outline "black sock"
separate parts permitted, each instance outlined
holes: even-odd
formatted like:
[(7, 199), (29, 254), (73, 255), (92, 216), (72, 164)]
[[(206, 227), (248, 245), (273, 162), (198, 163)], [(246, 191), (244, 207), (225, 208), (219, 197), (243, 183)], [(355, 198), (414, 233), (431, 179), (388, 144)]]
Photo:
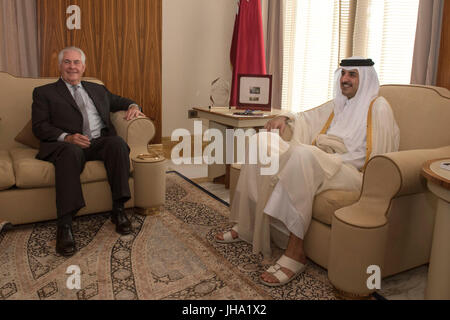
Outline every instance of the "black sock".
[(124, 202), (120, 201), (113, 201), (113, 209), (123, 209), (124, 207)]
[(73, 220), (72, 214), (67, 214), (58, 218), (57, 223), (58, 226), (61, 226), (66, 224), (71, 225), (72, 225), (72, 218)]

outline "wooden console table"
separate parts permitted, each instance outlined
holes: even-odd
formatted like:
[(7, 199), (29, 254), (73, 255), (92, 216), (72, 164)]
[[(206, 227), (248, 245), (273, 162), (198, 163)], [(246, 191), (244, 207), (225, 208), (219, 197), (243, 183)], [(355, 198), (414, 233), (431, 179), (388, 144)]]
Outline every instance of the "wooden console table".
[[(270, 112), (264, 111), (255, 111), (255, 113), (263, 113), (263, 116), (250, 116), (234, 115), (235, 112), (242, 112), (245, 110), (225, 107), (215, 107), (211, 108), (205, 107), (196, 107), (192, 108), (197, 112), (197, 117), (204, 119), (209, 120), (209, 127), (219, 129), (223, 134), (224, 139), (226, 135), (226, 129), (231, 129), (240, 128), (244, 129), (249, 128), (254, 128), (256, 129), (264, 127), (267, 121), (281, 114), (283, 112), (278, 109), (274, 109)], [(226, 188), (229, 188), (230, 165), (222, 164), (212, 164), (208, 166), (208, 178), (218, 183), (224, 183)], [(224, 144), (224, 158), (226, 158), (225, 143)]]

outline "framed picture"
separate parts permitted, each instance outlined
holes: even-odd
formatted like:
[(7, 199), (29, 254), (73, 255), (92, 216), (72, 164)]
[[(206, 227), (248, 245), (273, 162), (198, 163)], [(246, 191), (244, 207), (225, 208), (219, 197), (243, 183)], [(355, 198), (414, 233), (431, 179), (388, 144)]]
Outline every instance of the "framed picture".
[(272, 75), (254, 75), (238, 74), (238, 96), (237, 109), (243, 109), (258, 110), (271, 111), (272, 86)]

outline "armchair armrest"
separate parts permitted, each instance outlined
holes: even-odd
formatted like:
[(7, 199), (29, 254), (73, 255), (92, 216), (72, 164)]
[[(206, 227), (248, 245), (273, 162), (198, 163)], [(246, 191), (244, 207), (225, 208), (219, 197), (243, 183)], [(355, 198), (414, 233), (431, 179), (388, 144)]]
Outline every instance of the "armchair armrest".
[(126, 113), (125, 111), (118, 111), (120, 112), (111, 113), (111, 120), (116, 130), (118, 135), (122, 137), (127, 143), (131, 149), (130, 153), (130, 157), (134, 157), (136, 155), (140, 153), (148, 153), (148, 144), (155, 134), (155, 127), (153, 123), (150, 118), (144, 117), (139, 117), (129, 121), (125, 120), (124, 117)]
[(383, 226), (387, 223), (387, 213), (391, 200), (395, 197), (417, 193), (424, 192), (426, 187), (420, 173), (423, 163), (430, 159), (439, 158), (450, 156), (450, 146), (433, 149), (412, 150), (389, 153), (372, 158), (369, 162), (365, 171), (360, 198), (355, 204), (340, 209), (335, 212), (335, 218), (347, 224), (358, 227), (365, 228), (375, 228)]
[(428, 149), (412, 150), (389, 153), (382, 156), (385, 157), (397, 167), (400, 173), (401, 179), (401, 185), (396, 195), (397, 196), (407, 195), (426, 191), (426, 186), (425, 181), (421, 175), (421, 170), (424, 163), (429, 160), (446, 157), (450, 157), (450, 146), (440, 147), (442, 148)]

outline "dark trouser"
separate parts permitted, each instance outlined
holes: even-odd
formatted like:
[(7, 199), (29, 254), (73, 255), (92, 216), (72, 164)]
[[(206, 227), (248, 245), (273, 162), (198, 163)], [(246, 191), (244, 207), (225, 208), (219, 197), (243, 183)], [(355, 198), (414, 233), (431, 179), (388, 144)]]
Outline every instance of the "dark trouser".
[(123, 203), (129, 200), (131, 196), (128, 182), (130, 169), (129, 156), (130, 149), (124, 140), (118, 136), (108, 136), (95, 139), (91, 141), (91, 146), (85, 149), (73, 144), (61, 142), (57, 149), (48, 160), (54, 164), (55, 168), (56, 203), (57, 209), (58, 221), (71, 221), (71, 219), (79, 210), (85, 206), (80, 179), (80, 175), (84, 168), (86, 161), (99, 160), (103, 161), (105, 166), (109, 183), (111, 188), (113, 201)]

